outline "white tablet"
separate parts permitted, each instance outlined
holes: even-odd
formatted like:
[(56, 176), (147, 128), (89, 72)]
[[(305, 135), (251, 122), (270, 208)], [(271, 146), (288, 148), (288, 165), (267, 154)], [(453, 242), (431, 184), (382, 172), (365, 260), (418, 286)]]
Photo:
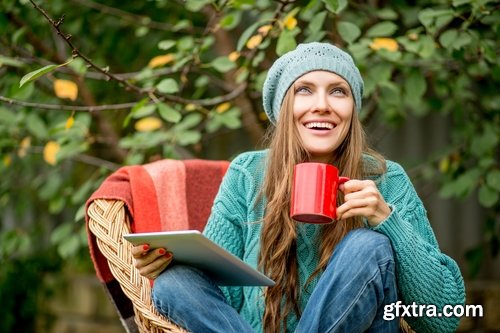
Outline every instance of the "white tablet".
[(240, 259), (207, 238), (203, 234), (196, 230), (188, 230), (184, 231), (176, 231), (127, 234), (123, 237), (134, 245), (147, 244), (152, 248), (158, 248), (162, 247), (173, 253), (173, 258), (174, 262), (191, 265), (202, 270), (213, 279), (216, 284), (228, 286), (273, 286), (275, 282)]

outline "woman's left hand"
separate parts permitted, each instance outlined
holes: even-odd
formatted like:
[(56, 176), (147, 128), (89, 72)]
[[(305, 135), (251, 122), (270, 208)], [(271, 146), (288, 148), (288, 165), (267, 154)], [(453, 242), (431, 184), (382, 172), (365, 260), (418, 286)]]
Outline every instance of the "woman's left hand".
[(391, 210), (380, 193), (374, 181), (369, 180), (351, 180), (343, 184), (338, 188), (344, 193), (344, 203), (337, 208), (337, 218), (340, 220), (356, 216), (364, 216), (368, 221), (369, 225), (373, 227), (379, 224), (389, 216), (391, 212)]

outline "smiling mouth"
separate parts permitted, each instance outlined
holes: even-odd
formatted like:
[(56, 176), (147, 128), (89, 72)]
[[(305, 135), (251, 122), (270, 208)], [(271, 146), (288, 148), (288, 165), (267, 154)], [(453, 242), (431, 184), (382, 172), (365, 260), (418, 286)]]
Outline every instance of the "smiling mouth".
[(304, 126), (309, 129), (320, 130), (330, 130), (334, 128), (335, 126), (334, 124), (327, 122), (308, 122), (310, 123), (305, 123)]

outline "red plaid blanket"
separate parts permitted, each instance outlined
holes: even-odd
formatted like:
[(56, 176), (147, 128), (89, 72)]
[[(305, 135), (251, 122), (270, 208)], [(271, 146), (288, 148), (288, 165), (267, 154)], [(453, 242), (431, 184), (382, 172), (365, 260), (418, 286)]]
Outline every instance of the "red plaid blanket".
[[(87, 208), (94, 199), (110, 199), (123, 201), (130, 217), (132, 232), (147, 232), (167, 230), (186, 230), (191, 229), (202, 230), (209, 216), (212, 204), (223, 176), (229, 166), (229, 161), (196, 160), (163, 160), (143, 165), (122, 167), (108, 177), (87, 201)], [(131, 301), (126, 297), (118, 283), (111, 273), (106, 259), (97, 246), (95, 237), (88, 229), (88, 239), (90, 254), (98, 277), (116, 307), (122, 322), (127, 332), (137, 332), (137, 327), (133, 319), (134, 315)]]

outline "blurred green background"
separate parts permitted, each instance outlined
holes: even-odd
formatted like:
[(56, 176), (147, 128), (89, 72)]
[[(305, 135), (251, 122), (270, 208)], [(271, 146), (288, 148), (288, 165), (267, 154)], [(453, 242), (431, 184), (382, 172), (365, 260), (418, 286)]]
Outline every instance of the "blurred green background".
[(500, 174), (499, 164), (500, 98), (498, 91), (500, 80), (499, 52), (500, 14), (498, 2), (485, 0), (385, 1), (308, 0), (287, 1), (255, 0), (183, 0), (113, 1), (69, 0), (36, 1), (37, 9), (31, 1), (0, 0), (0, 266), (1, 332), (76, 332), (76, 327), (58, 324), (64, 312), (75, 325), (91, 312), (92, 328), (80, 328), (81, 332), (113, 331), (108, 324), (121, 331), (107, 300), (97, 285), (96, 298), (86, 302), (89, 312), (72, 308), (88, 296), (79, 286), (96, 283), (88, 253), (84, 217), (84, 203), (105, 177), (123, 165), (145, 163), (163, 158), (230, 159), (240, 152), (261, 147), (269, 123), (262, 110), (260, 90), (268, 67), (280, 55), (304, 41), (329, 41), (347, 49), (354, 57), (365, 80), (364, 106), (361, 116), (372, 145), (387, 157), (402, 164), (407, 170), (425, 204), (442, 250), (457, 260), (467, 281), (469, 303), (490, 305), (484, 318), (463, 319), (462, 332), (500, 332), (500, 309), (499, 210)]

